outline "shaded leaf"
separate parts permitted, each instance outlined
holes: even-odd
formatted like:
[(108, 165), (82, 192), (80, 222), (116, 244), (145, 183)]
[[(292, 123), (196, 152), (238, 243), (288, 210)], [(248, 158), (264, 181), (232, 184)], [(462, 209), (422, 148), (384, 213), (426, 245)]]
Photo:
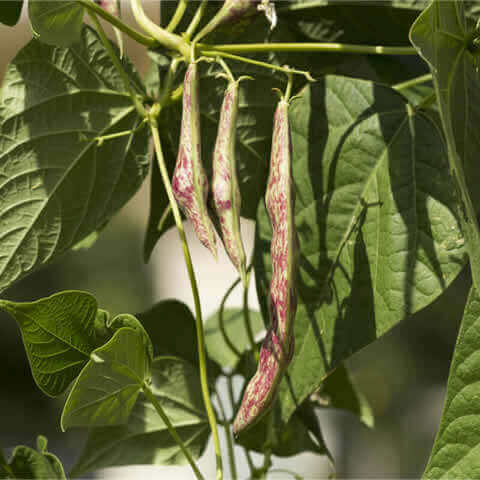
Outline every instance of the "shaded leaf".
[(344, 365), (339, 365), (325, 380), (320, 389), (311, 396), (311, 401), (322, 408), (331, 408), (342, 409), (350, 412), (358, 417), (362, 423), (371, 428), (373, 428), (375, 421), (372, 410), (368, 401), (359, 389), (355, 385), (351, 379), (347, 369)]
[(480, 341), (480, 297), (473, 286), (467, 302), (454, 353), (449, 376), (445, 404), (440, 425), (429, 461), (424, 474), (424, 478), (436, 479), (455, 478), (461, 479), (478, 478), (480, 471), (479, 453), (480, 439), (480, 405), (478, 401), (480, 393), (480, 358), (478, 346)]
[(47, 1), (49, 0), (29, 0), (28, 6), (29, 16), (33, 31), (38, 35), (41, 41), (45, 43), (62, 47), (68, 47), (74, 42), (80, 40), (81, 31), (83, 22), (84, 11), (84, 7), (75, 1), (63, 0)]
[[(459, 273), (465, 262), (463, 241), (454, 212), (455, 202), (443, 141), (434, 124), (420, 112), (415, 113), (400, 95), (388, 88), (364, 81), (328, 75), (324, 80), (306, 88), (301, 99), (292, 104), (290, 111), (293, 149), (293, 175), (297, 193), (295, 216), (301, 251), (297, 282), (299, 303), (295, 323), (295, 354), (280, 389), (283, 421), (287, 421), (295, 410), (338, 364), (364, 346), (372, 342), (400, 321), (432, 302)], [(267, 298), (271, 272), (270, 257), (271, 226), (263, 204), (259, 206), (255, 244), (255, 269), (258, 295), (264, 318), (268, 318)]]
[(20, 18), (21, 13), (23, 5), (23, 0), (4, 0), (0, 5), (0, 22), (4, 24), (9, 26), (13, 26), (17, 24)]
[(455, 181), (459, 214), (469, 256), (475, 285), (480, 289), (480, 233), (476, 213), (480, 208), (480, 201), (478, 185), (480, 180), (480, 171), (478, 167), (478, 152), (480, 148), (480, 134), (477, 127), (480, 122), (480, 109), (471, 107), (480, 103), (480, 78), (475, 58), (470, 50), (473, 46), (472, 28), (467, 22), (464, 12), (464, 3), (459, 1), (435, 1), (422, 13), (411, 29), (411, 40), (415, 47), (431, 68), (441, 116), (442, 124), (446, 139), (451, 170)]
[(97, 344), (97, 339), (94, 324), (97, 313), (97, 303), (95, 298), (86, 292), (74, 291), (65, 291), (34, 302), (18, 303), (0, 299), (0, 308), (9, 313), (19, 325), (34, 380), (42, 391), (48, 395), (55, 396), (61, 394), (76, 377), (89, 359), (90, 354)]
[[(54, 48), (33, 39), (21, 50), (7, 69), (2, 89), (0, 139), (0, 292), (33, 270), (49, 262), (104, 225), (136, 192), (147, 172), (148, 131), (144, 128), (133, 134), (106, 141), (99, 147), (94, 139), (98, 136), (131, 129), (140, 121), (122, 80), (97, 36), (90, 28), (84, 26), (81, 42), (68, 49)], [(130, 63), (124, 60), (124, 66), (133, 83), (139, 81)]]
[[(114, 427), (95, 428), (90, 431), (86, 446), (72, 472), (73, 476), (80, 476), (90, 471), (113, 466), (137, 464), (172, 465), (186, 464), (185, 459), (178, 446), (172, 439), (160, 417), (142, 393), (138, 399), (126, 425)], [(153, 392), (181, 438), (189, 449), (194, 458), (198, 458), (202, 455), (209, 437), (209, 429), (201, 395), (201, 388), (198, 370), (185, 361), (177, 358), (167, 357), (159, 357), (154, 360), (152, 367)]]
[(146, 354), (143, 335), (138, 331), (127, 327), (117, 330), (109, 342), (92, 352), (91, 358), (76, 380), (65, 404), (61, 419), (62, 430), (72, 427), (87, 427), (122, 424), (126, 423), (144, 382), (148, 376), (148, 360)]
[[(240, 359), (225, 341), (220, 329), (219, 320), (219, 311), (207, 319), (205, 326), (205, 341), (206, 347), (209, 357), (217, 363), (221, 367), (227, 367), (235, 369), (238, 364)], [(245, 327), (243, 309), (234, 308), (226, 308), (224, 311), (224, 323), (227, 336), (241, 355), (251, 348)], [(264, 329), (264, 324), (260, 312), (250, 311), (250, 320), (253, 334), (256, 335)]]

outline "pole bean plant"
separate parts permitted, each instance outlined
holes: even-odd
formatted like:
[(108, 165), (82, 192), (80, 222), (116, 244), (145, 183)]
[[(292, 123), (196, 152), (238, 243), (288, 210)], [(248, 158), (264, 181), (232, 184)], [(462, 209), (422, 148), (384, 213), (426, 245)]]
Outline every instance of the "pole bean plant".
[[(17, 322), (35, 383), (46, 396), (66, 398), (60, 421), (61, 429), (88, 428), (88, 439), (68, 477), (75, 478), (105, 467), (140, 464), (167, 465), (190, 464), (193, 478), (206, 478), (197, 463), (211, 437), (215, 453), (217, 479), (238, 477), (236, 452), (246, 456), (252, 478), (266, 478), (272, 471), (272, 456), (288, 457), (306, 451), (331, 458), (317, 415), (319, 408), (344, 408), (368, 423), (365, 400), (346, 369), (345, 360), (439, 297), (468, 264), (473, 279), (451, 366), (442, 418), (424, 473), (425, 478), (480, 478), (480, 231), (477, 216), (480, 211), (480, 7), (474, 2), (455, 0), (397, 0), (376, 2), (231, 0), (217, 1), (159, 1), (160, 23), (147, 14), (141, 0), (87, 0), (29, 0), (25, 6), (33, 35), (8, 66), (0, 89), (0, 291), (73, 249), (90, 247), (115, 214), (131, 199), (151, 171), (151, 192), (143, 261), (148, 262), (154, 247), (169, 228), (177, 229), (195, 305), (194, 314), (180, 301), (164, 300), (142, 313), (111, 315), (97, 304), (94, 292), (64, 291), (25, 303), (1, 297), (0, 307)], [(190, 221), (206, 256), (224, 249), (239, 277), (205, 325), (215, 334), (206, 336), (195, 271), (183, 225)], [(67, 478), (60, 459), (47, 449), (47, 439), (39, 434), (35, 448), (20, 446), (0, 453), (2, 478)], [(142, 46), (152, 62), (148, 73), (140, 77), (121, 43), (127, 36)], [(0, 22), (13, 27), (20, 17), (23, 0), (0, 3)], [(257, 222), (253, 254), (245, 253), (240, 217)], [(244, 291), (243, 309), (225, 309), (226, 298), (238, 284)], [(250, 279), (254, 278), (261, 312), (251, 310), (247, 302)], [(217, 392), (220, 378), (228, 385), (228, 396)], [(253, 462), (251, 452), (263, 453), (264, 463)], [(233, 377), (242, 377), (243, 391), (233, 387)], [(288, 475), (298, 478), (293, 461)], [(128, 23), (121, 11), (134, 14)]]

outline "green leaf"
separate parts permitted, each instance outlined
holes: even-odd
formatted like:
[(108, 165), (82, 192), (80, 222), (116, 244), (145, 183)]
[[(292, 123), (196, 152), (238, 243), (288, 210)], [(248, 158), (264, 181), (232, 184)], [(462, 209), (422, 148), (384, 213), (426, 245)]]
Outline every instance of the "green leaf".
[(148, 375), (148, 363), (143, 336), (139, 331), (128, 328), (118, 329), (108, 343), (92, 352), (90, 360), (76, 380), (65, 404), (61, 419), (62, 430), (72, 427), (88, 427), (125, 424)]
[(325, 380), (318, 391), (311, 395), (311, 399), (315, 404), (323, 408), (329, 408), (342, 409), (350, 412), (358, 417), (362, 423), (371, 428), (374, 427), (375, 420), (372, 410), (368, 401), (362, 393), (352, 381), (348, 371), (344, 365), (339, 365)]
[[(277, 422), (272, 419), (272, 414), (268, 415), (253, 427), (241, 433), (236, 442), (249, 449), (262, 453), (267, 449), (271, 448), (274, 455), (281, 457), (288, 457), (304, 452), (311, 452), (323, 455), (323, 454), (330, 455), (326, 447), (322, 436), (318, 419), (314, 412), (313, 405), (307, 402), (296, 411), (285, 426), (281, 421)], [(273, 416), (281, 414), (278, 404), (273, 411)]]
[(75, 1), (63, 0), (50, 1), (46, 0), (29, 0), (28, 6), (29, 16), (32, 28), (36, 35), (38, 35), (41, 41), (45, 43), (62, 47), (67, 47), (80, 39), (84, 13), (84, 7)]
[[(90, 431), (86, 446), (72, 472), (72, 476), (81, 476), (90, 471), (113, 466), (138, 464), (175, 465), (185, 464), (185, 459), (178, 446), (173, 440), (154, 408), (142, 393), (137, 402), (125, 426), (95, 428)], [(202, 454), (209, 438), (209, 429), (201, 395), (201, 388), (198, 370), (185, 361), (177, 358), (167, 357), (159, 357), (154, 360), (152, 367), (153, 391), (179, 435), (190, 450), (194, 458), (199, 458)]]
[(61, 394), (76, 377), (87, 362), (90, 354), (96, 345), (96, 335), (94, 323), (97, 312), (97, 303), (94, 297), (85, 292), (75, 291), (65, 291), (34, 302), (18, 303), (0, 299), (0, 308), (9, 313), (19, 325), (34, 380), (42, 391), (48, 395), (55, 396)]
[(476, 289), (472, 287), (466, 306), (456, 345), (450, 370), (444, 409), (440, 426), (435, 441), (432, 452), (424, 474), (424, 478), (435, 479), (455, 478), (459, 479), (478, 478), (480, 470), (479, 456), (480, 442), (480, 406), (478, 400), (480, 393), (480, 358), (478, 346), (480, 339), (480, 297)]
[(139, 320), (134, 316), (130, 314), (120, 314), (110, 320), (107, 320), (106, 324), (108, 329), (115, 331), (121, 328), (126, 327), (130, 328), (138, 332), (142, 336), (145, 349), (149, 356), (150, 362), (153, 361), (154, 354), (153, 353), (153, 347), (152, 343), (148, 334)]
[(193, 365), (198, 365), (198, 352), (195, 319), (190, 310), (186, 305), (179, 301), (171, 299), (159, 302), (150, 309), (144, 312), (135, 314), (147, 332), (153, 343), (155, 356), (160, 355), (164, 355), (175, 356), (185, 360)]
[[(415, 113), (402, 97), (389, 88), (364, 81), (340, 77), (328, 76), (304, 90), (302, 98), (293, 103), (290, 109), (293, 151), (293, 174), (296, 190), (295, 220), (300, 242), (299, 274), (297, 279), (298, 307), (295, 323), (295, 353), (280, 391), (282, 417), (285, 422), (306, 397), (319, 387), (325, 376), (346, 358), (375, 340), (399, 322), (430, 303), (443, 292), (465, 264), (463, 241), (454, 212), (455, 200), (442, 137), (432, 122), (420, 112)], [(271, 274), (270, 253), (271, 227), (265, 207), (261, 203), (258, 214), (254, 261), (258, 296), (264, 318), (268, 318), (267, 298)]]
[(12, 457), (8, 466), (6, 472), (15, 475), (10, 478), (38, 479), (43, 479), (47, 480), (54, 479), (65, 480), (66, 478), (63, 467), (59, 459), (53, 454), (47, 451), (47, 438), (40, 435), (37, 439), (37, 451), (27, 446), (18, 446), (14, 449)]
[[(106, 141), (99, 148), (94, 137), (132, 129), (140, 120), (122, 81), (97, 35), (86, 26), (82, 31), (82, 41), (69, 49), (55, 48), (33, 40), (19, 52), (7, 69), (2, 89), (2, 99), (0, 107), (0, 167), (2, 174), (0, 185), (0, 292), (33, 270), (51, 261), (107, 222), (135, 193), (147, 173), (148, 129), (142, 129), (137, 133)], [(125, 61), (124, 66), (133, 83), (139, 81), (131, 65)]]
[(4, 24), (9, 26), (13, 26), (17, 24), (20, 18), (21, 13), (23, 5), (23, 0), (4, 0), (0, 5), (0, 22)]
[[(235, 369), (239, 363), (240, 359), (225, 341), (220, 329), (219, 320), (219, 311), (207, 319), (205, 326), (205, 341), (206, 347), (209, 357), (217, 363), (221, 367), (227, 367)], [(250, 344), (245, 327), (243, 309), (234, 308), (228, 308), (224, 310), (224, 323), (226, 332), (228, 337), (239, 353), (243, 353), (250, 349)], [(256, 335), (264, 329), (264, 324), (260, 312), (250, 311), (250, 320), (253, 334)]]
[(435, 1), (422, 13), (411, 29), (411, 41), (421, 55), (429, 65), (432, 71), (443, 128), (447, 142), (450, 167), (454, 176), (460, 221), (465, 238), (467, 250), (469, 254), (473, 277), (476, 288), (480, 288), (480, 233), (476, 213), (480, 208), (480, 198), (478, 186), (480, 179), (480, 169), (478, 169), (478, 151), (480, 147), (480, 134), (477, 127), (480, 123), (480, 109), (474, 107), (480, 104), (480, 79), (475, 59), (471, 51), (473, 39), (464, 14), (464, 2), (454, 1)]

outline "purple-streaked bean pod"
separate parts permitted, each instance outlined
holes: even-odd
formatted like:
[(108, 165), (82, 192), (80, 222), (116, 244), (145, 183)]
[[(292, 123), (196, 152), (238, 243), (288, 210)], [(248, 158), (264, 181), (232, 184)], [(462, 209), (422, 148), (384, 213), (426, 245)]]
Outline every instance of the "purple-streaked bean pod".
[(192, 63), (188, 66), (185, 76), (183, 87), (183, 106), (179, 147), (176, 165), (172, 180), (172, 189), (176, 199), (186, 216), (191, 222), (198, 238), (202, 244), (208, 248), (216, 258), (216, 241), (213, 224), (208, 214), (207, 206), (208, 180), (201, 159), (200, 114), (198, 92), (199, 87), (198, 70), (197, 63)]
[(242, 281), (246, 286), (246, 256), (241, 236), (240, 221), (241, 196), (237, 176), (235, 154), (236, 123), (238, 111), (239, 85), (241, 78), (235, 81), (230, 81), (225, 93), (221, 109), (218, 131), (213, 156), (213, 177), (212, 186), (214, 203), (220, 222), (223, 243), (226, 251), (233, 264), (240, 274)]
[(253, 15), (258, 12), (258, 6), (261, 2), (261, 0), (224, 0), (224, 3), (218, 12), (196, 36), (196, 41), (198, 41), (220, 26), (241, 21)]
[(237, 434), (257, 422), (271, 407), (275, 398), (279, 384), (293, 356), (294, 350), (293, 324), (297, 308), (296, 287), (297, 258), (299, 250), (294, 221), (295, 193), (292, 177), (292, 153), (288, 113), (288, 100), (281, 99), (275, 111), (269, 176), (266, 194), (266, 205), (273, 231), (271, 246), (272, 278), (269, 293), (270, 327), (261, 349), (257, 372), (248, 384), (233, 426), (234, 433)]

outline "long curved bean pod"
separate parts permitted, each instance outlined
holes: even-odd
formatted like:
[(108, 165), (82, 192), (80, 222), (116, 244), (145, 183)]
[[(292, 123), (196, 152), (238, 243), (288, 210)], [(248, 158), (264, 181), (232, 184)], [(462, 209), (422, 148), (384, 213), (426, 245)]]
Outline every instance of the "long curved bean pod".
[(198, 75), (196, 63), (191, 63), (185, 73), (183, 96), (183, 105), (180, 140), (176, 165), (172, 180), (172, 190), (177, 201), (187, 218), (191, 220), (197, 236), (202, 244), (208, 248), (216, 258), (216, 240), (213, 225), (209, 216), (207, 208), (208, 180), (201, 159), (200, 116), (198, 93)]
[(276, 395), (279, 384), (294, 352), (293, 324), (296, 312), (296, 281), (298, 242), (294, 221), (295, 192), (291, 172), (291, 159), (292, 155), (288, 113), (288, 100), (281, 99), (275, 111), (269, 176), (266, 195), (266, 204), (273, 230), (271, 245), (272, 277), (269, 294), (271, 324), (261, 349), (259, 363), (256, 373), (247, 386), (240, 408), (235, 419), (233, 429), (236, 434), (257, 422), (270, 408)]
[(213, 157), (213, 177), (212, 186), (214, 203), (220, 222), (223, 243), (226, 251), (235, 267), (239, 272), (243, 282), (246, 286), (246, 256), (241, 236), (240, 223), (240, 217), (241, 199), (236, 170), (235, 149), (236, 122), (238, 110), (239, 84), (240, 79), (230, 82), (225, 93), (221, 109), (218, 131)]

